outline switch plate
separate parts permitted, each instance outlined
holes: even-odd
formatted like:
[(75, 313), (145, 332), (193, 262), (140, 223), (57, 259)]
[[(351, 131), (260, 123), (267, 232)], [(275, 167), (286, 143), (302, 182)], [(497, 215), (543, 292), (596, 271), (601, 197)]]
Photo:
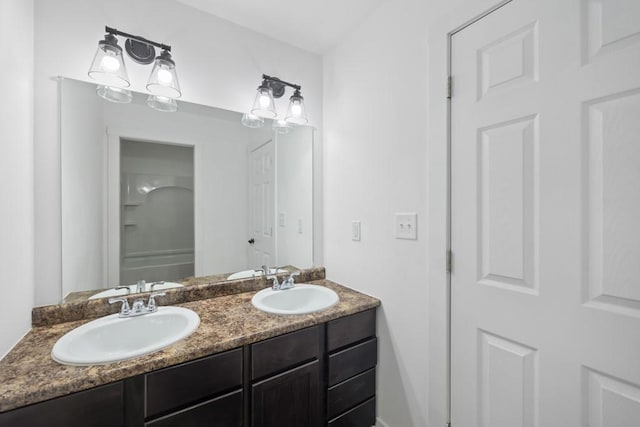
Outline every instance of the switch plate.
[(278, 216), (278, 222), (280, 227), (286, 227), (286, 212), (280, 212)]
[(297, 223), (297, 230), (298, 234), (302, 234), (303, 232), (303, 222), (302, 218), (298, 218)]
[(395, 213), (395, 233), (396, 239), (417, 240), (417, 213)]
[(353, 221), (352, 222), (352, 241), (360, 241), (361, 239), (361, 226), (360, 221), (355, 220)]

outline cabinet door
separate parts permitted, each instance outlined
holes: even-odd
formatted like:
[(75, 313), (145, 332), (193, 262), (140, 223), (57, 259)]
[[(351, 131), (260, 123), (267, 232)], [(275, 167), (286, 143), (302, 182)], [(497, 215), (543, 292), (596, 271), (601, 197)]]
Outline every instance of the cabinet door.
[(272, 427), (295, 426), (315, 427), (322, 425), (322, 411), (320, 401), (320, 383), (319, 378), (320, 366), (318, 361), (314, 361), (252, 385), (252, 427)]
[(0, 414), (0, 427), (85, 427), (89, 426), (96, 427), (119, 427), (123, 425), (123, 399), (122, 382), (117, 382), (47, 401)]

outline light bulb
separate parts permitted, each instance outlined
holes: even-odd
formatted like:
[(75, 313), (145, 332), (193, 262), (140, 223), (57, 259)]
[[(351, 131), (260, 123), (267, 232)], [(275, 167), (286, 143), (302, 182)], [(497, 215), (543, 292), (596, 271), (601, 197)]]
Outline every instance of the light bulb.
[(158, 81), (160, 84), (164, 85), (168, 85), (172, 82), (173, 78), (172, 74), (171, 72), (167, 70), (163, 69), (159, 70), (157, 75)]
[(109, 72), (113, 72), (117, 71), (120, 67), (120, 63), (117, 58), (116, 58), (112, 56), (104, 56), (101, 62), (101, 66), (105, 71)]
[(270, 104), (270, 100), (268, 95), (264, 95), (264, 94), (260, 96), (260, 100), (259, 100), (261, 108), (268, 108)]
[(291, 105), (291, 111), (292, 115), (296, 116), (300, 116), (300, 115), (302, 111), (300, 104), (296, 104), (298, 103)]

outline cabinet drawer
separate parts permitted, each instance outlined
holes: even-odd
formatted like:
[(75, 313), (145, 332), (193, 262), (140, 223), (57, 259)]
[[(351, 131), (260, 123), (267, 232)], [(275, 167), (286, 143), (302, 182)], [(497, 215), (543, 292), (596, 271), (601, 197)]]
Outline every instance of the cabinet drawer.
[(209, 427), (214, 425), (217, 427), (242, 427), (242, 420), (243, 416), (242, 407), (242, 390), (225, 395), (186, 409), (176, 413), (145, 423), (145, 427), (182, 427), (186, 426), (193, 427)]
[(123, 425), (123, 386), (121, 381), (99, 387), (14, 410), (0, 415), (0, 427), (33, 426), (46, 426), (85, 427), (89, 425), (97, 427), (117, 427)]
[(146, 375), (146, 408), (145, 417), (153, 417), (177, 409), (238, 387), (242, 384), (242, 349), (235, 349), (230, 351), (200, 359), (177, 366), (160, 370)]
[(377, 362), (377, 339), (374, 338), (333, 354), (329, 356), (329, 374), (328, 376), (329, 386), (332, 386), (364, 371), (376, 366)]
[(334, 386), (328, 389), (328, 395), (327, 406), (328, 412), (328, 418), (331, 419), (367, 400), (375, 396), (375, 369), (371, 369), (367, 371)]
[(253, 380), (259, 379), (269, 375), (277, 373), (311, 360), (318, 358), (320, 353), (320, 335), (323, 325), (318, 325), (259, 342), (252, 345), (251, 378)]
[(370, 427), (376, 425), (376, 402), (374, 397), (361, 404), (340, 416), (332, 420), (328, 424), (329, 427)]
[(333, 351), (376, 335), (376, 312), (374, 308), (369, 310), (328, 322), (327, 327), (327, 347), (329, 352)]

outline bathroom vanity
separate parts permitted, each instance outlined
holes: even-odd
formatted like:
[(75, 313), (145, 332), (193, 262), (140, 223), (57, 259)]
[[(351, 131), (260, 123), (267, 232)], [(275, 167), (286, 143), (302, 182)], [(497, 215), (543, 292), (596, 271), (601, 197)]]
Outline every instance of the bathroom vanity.
[[(202, 322), (195, 334), (169, 348), (153, 354), (113, 364), (85, 367), (59, 365), (47, 358), (51, 347), (43, 348), (82, 321), (36, 328), (0, 364), (0, 386), (0, 426), (188, 426), (213, 425), (217, 427), (320, 426), (339, 426), (368, 427), (375, 424), (375, 369), (377, 361), (376, 314), (378, 300), (325, 280), (317, 280), (316, 284), (329, 287), (340, 295), (340, 303), (322, 312), (291, 316), (281, 316), (264, 313), (251, 306), (252, 291), (182, 304), (200, 314)], [(15, 376), (31, 369), (33, 376), (20, 379)], [(33, 341), (40, 342), (42, 348), (33, 349)], [(39, 355), (27, 355), (28, 347)], [(18, 366), (21, 357), (28, 366)]]

